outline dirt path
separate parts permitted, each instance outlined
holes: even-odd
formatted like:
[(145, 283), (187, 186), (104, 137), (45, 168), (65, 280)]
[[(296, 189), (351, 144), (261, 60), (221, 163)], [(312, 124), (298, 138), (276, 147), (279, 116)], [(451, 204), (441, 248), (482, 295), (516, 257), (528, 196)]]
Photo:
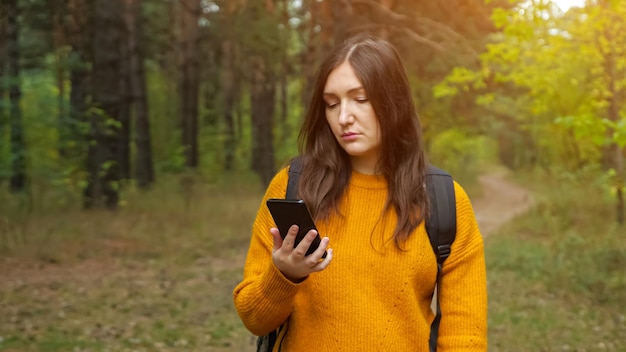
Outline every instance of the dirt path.
[(482, 175), (479, 179), (483, 189), (483, 196), (472, 201), (476, 217), (483, 236), (487, 237), (504, 224), (512, 219), (528, 210), (533, 205), (533, 198), (529, 191), (508, 180), (506, 171), (502, 170)]

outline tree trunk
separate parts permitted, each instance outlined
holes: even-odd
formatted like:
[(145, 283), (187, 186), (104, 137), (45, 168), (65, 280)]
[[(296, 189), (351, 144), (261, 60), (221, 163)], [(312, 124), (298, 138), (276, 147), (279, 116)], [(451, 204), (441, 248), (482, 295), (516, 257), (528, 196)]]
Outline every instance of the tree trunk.
[[(220, 72), (220, 87), (222, 99), (220, 105), (220, 113), (223, 119), (225, 127), (224, 150), (224, 171), (230, 171), (234, 169), (234, 155), (238, 139), (237, 134), (240, 126), (235, 114), (237, 108), (238, 86), (239, 78), (236, 65), (238, 61), (237, 48), (237, 41), (234, 39), (235, 35), (235, 29), (233, 25), (235, 14), (239, 5), (231, 1), (226, 3), (224, 11), (221, 49)], [(242, 117), (237, 113), (237, 118)]]
[(624, 190), (625, 186), (624, 181), (625, 176), (624, 167), (624, 156), (622, 148), (616, 145), (615, 151), (616, 167), (616, 175), (617, 179), (616, 186), (616, 196), (617, 200), (616, 209), (617, 220), (618, 224), (623, 225), (625, 222), (625, 207)]
[(7, 44), (8, 84), (10, 107), (10, 146), (12, 162), (11, 165), (10, 188), (11, 192), (23, 192), (26, 187), (26, 149), (22, 116), (20, 105), (21, 96), (20, 79), (20, 68), (19, 25), (18, 21), (19, 15), (17, 0), (7, 0), (6, 5), (8, 18), (7, 33)]
[[(617, 198), (616, 211), (616, 219), (619, 224), (623, 224), (625, 219), (624, 208), (624, 198), (623, 194), (624, 180), (624, 156), (622, 152), (622, 148), (615, 142), (610, 144), (609, 149), (611, 157), (611, 164), (616, 173), (616, 182), (615, 186), (617, 190), (616, 194)], [(609, 90), (610, 94), (608, 112), (608, 119), (616, 124), (619, 123), (620, 118), (619, 107), (619, 99), (620, 93), (617, 89), (616, 84), (617, 76), (616, 78), (615, 56), (611, 52), (606, 59), (606, 66), (609, 76)], [(610, 127), (607, 132), (612, 135), (615, 131)]]
[(119, 146), (118, 145), (119, 155), (117, 159), (119, 164), (119, 173), (120, 179), (125, 180), (131, 179), (131, 157), (130, 153), (131, 133), (131, 127), (132, 123), (131, 119), (130, 86), (130, 69), (128, 59), (128, 54), (127, 47), (122, 44), (121, 51), (121, 68), (122, 74), (118, 78), (119, 94), (121, 99), (119, 109), (119, 134), (118, 138)]
[(274, 167), (273, 127), (275, 96), (275, 78), (265, 58), (257, 55), (250, 58), (252, 74), (251, 91), (251, 104), (252, 126), (253, 145), (252, 150), (252, 168), (260, 177), (264, 185), (268, 185), (275, 172)]
[(220, 67), (217, 61), (221, 44), (221, 39), (211, 35), (211, 31), (205, 27), (199, 37), (210, 38), (201, 46), (200, 57), (204, 58), (202, 75), (200, 87), (202, 96), (202, 104), (203, 108), (200, 123), (201, 128), (205, 126), (209, 127), (215, 132), (219, 125), (218, 123), (220, 114), (216, 108), (219, 106), (218, 97), (220, 93)]
[(337, 45), (342, 42), (347, 38), (349, 34), (349, 30), (351, 26), (352, 6), (349, 0), (342, 0), (338, 1), (334, 0), (335, 1), (331, 1), (332, 24), (333, 36), (334, 41), (333, 45)]
[(85, 191), (85, 206), (90, 207), (103, 205), (110, 209), (116, 209), (119, 200), (120, 160), (120, 123), (124, 96), (120, 96), (120, 79), (122, 60), (120, 49), (123, 43), (120, 28), (124, 25), (121, 21), (123, 15), (121, 11), (123, 3), (119, 0), (95, 0), (93, 43), (93, 78), (92, 82), (93, 102), (100, 111), (91, 115), (92, 137), (95, 143), (90, 143), (88, 155), (88, 169), (89, 175), (88, 186)]
[(305, 42), (305, 49), (301, 55), (302, 68), (304, 77), (304, 87), (301, 94), (301, 101), (303, 106), (307, 108), (312, 93), (315, 75), (318, 64), (318, 51), (321, 50), (319, 40), (320, 42), (320, 37), (316, 28), (320, 22), (320, 4), (315, 0), (305, 0), (303, 4), (310, 14), (310, 18), (307, 22), (306, 26), (307, 38)]
[(66, 111), (64, 102), (65, 98), (65, 66), (67, 62), (67, 56), (65, 52), (66, 39), (65, 38), (65, 18), (66, 14), (65, 1), (55, 0), (50, 3), (52, 15), (52, 26), (55, 60), (55, 82), (59, 93), (57, 98), (58, 116), (58, 131), (59, 135), (58, 148), (59, 156), (66, 157), (66, 152), (64, 144), (66, 140), (65, 136), (68, 124), (69, 117)]
[(179, 83), (182, 137), (182, 144), (184, 148), (185, 161), (186, 167), (196, 168), (198, 165), (198, 105), (199, 89), (198, 74), (199, 68), (197, 51), (198, 43), (198, 23), (200, 12), (200, 0), (180, 0), (179, 15), (180, 35), (179, 39), (180, 53), (180, 79)]
[(131, 65), (130, 42), (130, 30), (127, 25), (126, 19), (129, 14), (129, 10), (124, 0), (118, 0), (118, 4), (122, 7), (118, 11), (121, 16), (117, 21), (120, 42), (119, 53), (119, 73), (117, 74), (118, 80), (119, 110), (118, 111), (119, 130), (118, 149), (119, 155), (117, 158), (119, 165), (119, 176), (121, 180), (127, 180), (131, 178), (131, 157), (130, 153), (131, 133), (131, 107), (132, 103), (131, 78), (132, 72)]
[(226, 130), (226, 134), (224, 144), (224, 168), (227, 172), (233, 169), (234, 156), (236, 145), (234, 109), (235, 101), (235, 71), (233, 66), (234, 58), (234, 49), (233, 51), (234, 42), (229, 38), (225, 38), (222, 44), (221, 77), (220, 75), (222, 95), (223, 99), (221, 108)]
[(276, 40), (265, 45), (250, 45), (248, 55), (248, 74), (250, 78), (250, 89), (252, 132), (252, 158), (251, 169), (259, 175), (263, 184), (268, 185), (275, 172), (274, 137), (273, 133), (276, 97), (276, 67), (272, 64), (280, 59), (278, 36), (278, 25), (275, 18), (275, 10), (274, 1), (266, 0), (264, 4), (257, 3), (248, 8), (251, 21), (252, 43), (258, 42), (261, 35), (267, 36)]
[[(620, 122), (620, 109), (622, 102), (623, 91), (618, 86), (618, 82), (620, 75), (618, 64), (618, 40), (621, 28), (606, 28), (604, 34), (607, 45), (606, 49), (600, 46), (600, 51), (603, 55), (604, 61), (604, 68), (608, 78), (608, 93), (609, 91), (607, 116), (610, 121), (616, 125)], [(624, 183), (624, 156), (621, 148), (616, 142), (612, 142), (608, 147), (609, 158), (611, 167), (616, 171), (616, 179), (615, 186), (617, 190), (616, 219), (619, 224), (623, 224), (625, 219), (624, 208), (625, 208), (623, 191)], [(615, 132), (613, 128), (607, 128), (607, 136), (612, 139), (612, 136)], [(603, 6), (609, 6), (606, 2)]]
[(88, 26), (89, 12), (86, 5), (85, 0), (70, 0), (66, 2), (67, 21), (65, 23), (65, 38), (70, 47), (69, 60), (69, 76), (70, 84), (68, 112), (60, 117), (65, 119), (60, 122), (59, 134), (61, 155), (66, 158), (81, 165), (85, 163), (85, 152), (88, 141), (86, 134), (82, 129), (81, 125), (88, 123), (86, 115), (87, 107), (87, 97), (89, 93), (89, 71), (88, 66), (90, 58), (88, 45), (89, 41)]
[(8, 20), (6, 11), (0, 12), (0, 183), (6, 179), (4, 170), (5, 166), (5, 160), (3, 160), (4, 154), (4, 148), (1, 147), (5, 144), (4, 139), (6, 128), (8, 124), (8, 119), (6, 114), (5, 87), (6, 82), (7, 82), (5, 69), (6, 59), (6, 54), (7, 20)]
[[(288, 136), (292, 133), (288, 128), (287, 119), (288, 121), (288, 105), (289, 99), (288, 92), (288, 88), (290, 69), (290, 62), (288, 52), (289, 44), (289, 40), (286, 36), (282, 36), (283, 39), (280, 44), (281, 56), (281, 64), (278, 82), (280, 82), (280, 98), (279, 100), (281, 109), (280, 110), (280, 123), (282, 124), (283, 136)], [(283, 0), (281, 5), (282, 7), (280, 25), (289, 28), (289, 18), (290, 16), (288, 11), (289, 1)]]
[(126, 0), (128, 13), (127, 17), (127, 26), (130, 32), (128, 36), (130, 55), (130, 62), (131, 72), (130, 76), (131, 86), (131, 97), (135, 113), (135, 144), (136, 148), (135, 175), (139, 188), (145, 188), (151, 185), (154, 181), (154, 169), (152, 157), (152, 148), (150, 130), (150, 126), (146, 88), (146, 81), (144, 63), (144, 57), (142, 48), (143, 38), (142, 11), (142, 4), (141, 0)]

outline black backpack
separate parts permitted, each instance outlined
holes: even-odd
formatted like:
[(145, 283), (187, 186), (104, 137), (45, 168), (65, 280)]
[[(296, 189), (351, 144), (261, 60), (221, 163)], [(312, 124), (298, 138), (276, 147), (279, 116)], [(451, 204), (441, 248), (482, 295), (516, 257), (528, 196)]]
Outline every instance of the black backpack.
[[(427, 170), (426, 184), (431, 206), (430, 216), (426, 220), (426, 229), (434, 252), (437, 258), (438, 269), (436, 291), (437, 296), (436, 315), (432, 323), (429, 344), (431, 352), (436, 351), (438, 331), (441, 318), (441, 313), (438, 299), (440, 288), (442, 268), (444, 262), (450, 254), (451, 246), (455, 239), (456, 231), (456, 205), (453, 181), (451, 175), (440, 169), (430, 165)], [(288, 182), (285, 199), (292, 199), (297, 198), (297, 191), (298, 183), (301, 172), (300, 158), (295, 158), (290, 162)], [(282, 326), (266, 335), (257, 338), (257, 352), (271, 352), (279, 336), (286, 334), (284, 324)]]

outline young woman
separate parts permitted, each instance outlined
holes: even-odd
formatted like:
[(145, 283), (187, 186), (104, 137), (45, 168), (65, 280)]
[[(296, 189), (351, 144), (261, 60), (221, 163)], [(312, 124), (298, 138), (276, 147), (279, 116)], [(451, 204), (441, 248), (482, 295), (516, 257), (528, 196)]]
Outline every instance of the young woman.
[[(437, 277), (437, 262), (424, 227), (429, 205), (425, 184), (427, 164), (420, 127), (406, 73), (398, 53), (388, 42), (368, 36), (360, 36), (348, 40), (333, 51), (319, 69), (311, 101), (300, 134), (300, 158), (302, 165), (298, 194), (306, 203), (323, 238), (317, 250), (306, 257), (306, 251), (317, 234), (313, 230), (294, 248), (297, 225), (292, 227), (283, 241), (264, 202), (269, 198), (284, 198), (288, 179), (287, 167), (276, 174), (267, 190), (253, 226), (251, 241), (242, 282), (234, 289), (234, 302), (242, 321), (253, 334), (264, 335), (283, 325), (288, 327), (277, 344), (284, 351), (428, 351), (431, 322), (435, 319), (430, 305)], [(457, 218), (457, 232), (450, 257), (444, 262), (439, 300), (442, 314), (437, 343), (439, 351), (487, 351), (487, 295), (483, 243), (469, 199), (461, 186), (455, 183)]]

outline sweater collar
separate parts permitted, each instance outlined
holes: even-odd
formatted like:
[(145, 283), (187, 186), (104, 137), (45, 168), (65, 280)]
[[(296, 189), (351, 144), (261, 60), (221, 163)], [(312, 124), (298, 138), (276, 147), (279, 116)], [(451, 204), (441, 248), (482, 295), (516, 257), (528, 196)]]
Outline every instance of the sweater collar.
[(377, 189), (387, 189), (387, 182), (384, 176), (380, 175), (370, 175), (364, 174), (354, 171), (351, 173), (350, 185), (362, 188)]

